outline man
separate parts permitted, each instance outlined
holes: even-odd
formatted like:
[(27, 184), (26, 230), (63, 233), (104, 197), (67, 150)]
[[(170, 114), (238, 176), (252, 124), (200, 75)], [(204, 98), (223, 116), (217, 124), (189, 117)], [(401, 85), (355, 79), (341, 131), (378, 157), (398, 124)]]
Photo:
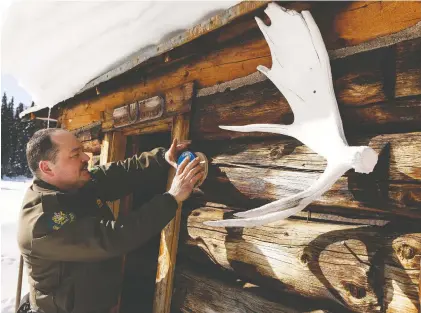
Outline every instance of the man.
[(171, 165), (176, 167), (176, 156), (186, 146), (178, 145), (175, 140), (168, 151), (158, 148), (126, 160), (96, 167), (88, 171), (89, 158), (82, 150), (81, 144), (74, 135), (67, 131), (59, 129), (47, 129), (36, 132), (27, 144), (27, 160), (35, 179), (25, 195), (19, 220), (18, 241), (23, 257), (28, 268), (30, 289), (30, 302), (32, 310), (37, 312), (54, 313), (69, 312), (86, 313), (107, 312), (116, 305), (121, 283), (121, 260), (120, 256), (136, 248), (158, 233), (174, 216), (179, 203), (183, 201), (190, 195), (195, 184), (204, 175), (197, 158), (192, 161), (186, 160), (178, 167), (175, 177), (168, 192), (156, 196), (149, 202), (115, 221), (111, 212), (105, 202), (118, 199), (141, 188), (166, 172)]

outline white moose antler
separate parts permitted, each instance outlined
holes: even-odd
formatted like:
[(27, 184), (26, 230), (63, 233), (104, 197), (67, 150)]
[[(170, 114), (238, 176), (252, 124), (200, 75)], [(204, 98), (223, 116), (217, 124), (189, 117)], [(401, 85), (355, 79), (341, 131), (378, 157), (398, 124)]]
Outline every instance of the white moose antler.
[(358, 173), (369, 173), (373, 170), (378, 158), (377, 153), (369, 147), (365, 146), (356, 147), (348, 145), (345, 137), (332, 83), (331, 72), (328, 54), (318, 27), (308, 11), (300, 13), (283, 8), (271, 2), (265, 11), (271, 20), (271, 26), (266, 26), (261, 19), (256, 17), (256, 21), (264, 36), (270, 48), (272, 59), (272, 70), (260, 65), (257, 69), (268, 77), (282, 93), (290, 105), (294, 115), (294, 123), (290, 125), (266, 124), (254, 124), (242, 126), (220, 126), (220, 128), (233, 131), (248, 132), (266, 132), (286, 135), (294, 137), (299, 140), (327, 160), (327, 166), (324, 172), (311, 187), (295, 195), (276, 201), (255, 209), (235, 214), (240, 219), (233, 219), (203, 222), (207, 225), (223, 227), (249, 227), (262, 225), (283, 219), (299, 212), (329, 189), (345, 172), (352, 168)]

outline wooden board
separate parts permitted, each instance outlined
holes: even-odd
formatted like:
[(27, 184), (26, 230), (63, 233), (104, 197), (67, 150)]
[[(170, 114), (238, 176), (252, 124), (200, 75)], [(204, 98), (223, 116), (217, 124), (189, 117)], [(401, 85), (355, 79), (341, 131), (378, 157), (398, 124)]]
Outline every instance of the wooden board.
[[(175, 218), (162, 230), (161, 235), (160, 249), (159, 253), (155, 289), (155, 293), (153, 305), (153, 313), (170, 313), (174, 273), (178, 244), (181, 216), (181, 203), (177, 210)], [(174, 117), (172, 134), (172, 138), (175, 138), (179, 141), (189, 139), (190, 119), (190, 114), (185, 114)], [(171, 167), (167, 187), (170, 188), (175, 174), (175, 169)]]
[[(326, 4), (316, 9), (315, 14), (315, 19), (321, 31), (325, 41), (333, 44), (327, 44), (328, 49), (352, 46), (375, 38), (392, 34), (411, 26), (414, 25), (421, 20), (421, 3), (417, 2), (409, 2), (404, 5), (399, 1), (390, 1), (386, 2), (378, 1), (361, 1), (355, 2), (336, 3), (331, 5)], [(335, 13), (333, 19), (325, 19), (325, 11), (330, 9)]]
[(171, 117), (172, 118), (167, 118), (157, 121), (144, 124), (135, 126), (136, 127), (129, 127), (122, 130), (123, 132), (126, 136), (137, 135), (153, 134), (155, 133), (170, 132), (172, 128), (172, 122), (173, 118)]
[[(126, 147), (127, 137), (120, 132), (110, 132), (106, 133), (102, 141), (102, 145), (100, 159), (100, 165), (105, 164), (109, 162), (112, 162), (124, 159), (125, 155)], [(107, 203), (113, 211), (115, 217), (117, 219), (120, 208), (120, 200), (115, 201)]]
[(83, 142), (98, 139), (101, 131), (101, 122), (95, 122), (74, 130), (72, 132), (78, 139), (79, 141)]
[(94, 139), (94, 140), (82, 142), (83, 151), (86, 153), (87, 152), (91, 153), (94, 155), (100, 154), (101, 152), (101, 143), (99, 139)]
[[(210, 160), (208, 177), (202, 187), (204, 201), (223, 203), (233, 206), (252, 208), (299, 192), (310, 186), (324, 171), (326, 164), (325, 160), (295, 139), (263, 138), (256, 140), (215, 141), (203, 141), (193, 147), (197, 151), (203, 151)], [(421, 148), (421, 133), (411, 133), (356, 137), (349, 140), (351, 145), (371, 145), (380, 155), (379, 161), (372, 175), (358, 174), (352, 171), (337, 181), (332, 188), (310, 206), (315, 208), (330, 207), (346, 210), (365, 210), (380, 213), (388, 213), (410, 217), (421, 218), (421, 160), (419, 152)]]
[[(127, 137), (120, 132), (110, 132), (105, 134), (102, 141), (102, 145), (100, 157), (100, 165), (107, 164), (107, 163), (121, 160), (125, 158), (126, 145), (127, 141)], [(120, 199), (112, 202), (107, 201), (107, 205), (109, 206), (113, 213), (115, 219), (119, 217), (120, 209), (123, 211), (128, 209), (124, 206), (129, 204), (126, 202), (120, 203)], [(110, 310), (110, 313), (118, 313), (120, 305), (121, 294), (119, 294), (118, 303), (115, 307)], [(121, 270), (122, 276), (124, 272), (124, 264), (125, 256), (122, 256)]]
[[(199, 88), (207, 87), (248, 75), (256, 71), (257, 65), (271, 66), (271, 59), (268, 46), (262, 35), (256, 30), (238, 40), (234, 40), (221, 46), (211, 45), (199, 54), (188, 57), (179, 62), (173, 63), (157, 71), (156, 67), (143, 71), (139, 82), (121, 87), (117, 90), (111, 90), (93, 98), (81, 101), (78, 105), (65, 107), (61, 121), (65, 128), (73, 129), (78, 127), (82, 124), (100, 120), (100, 112), (128, 103), (147, 98), (192, 81), (196, 81)], [(340, 46), (372, 39), (380, 35), (393, 33), (415, 24), (421, 19), (419, 15), (419, 4), (414, 2), (406, 2), (397, 4), (388, 2), (383, 4), (376, 3), (360, 4), (349, 3), (332, 5), (326, 3), (324, 9), (320, 9), (320, 16), (315, 18), (320, 20), (322, 33), (326, 38), (332, 37), (334, 42)], [(345, 35), (345, 39), (334, 30), (338, 27), (335, 23), (346, 25), (354, 20), (365, 19), (367, 14), (376, 17), (381, 20), (376, 24), (364, 23), (365, 34), (357, 40), (351, 35)], [(324, 34), (324, 27), (331, 33)], [(84, 123), (79, 119), (86, 115)], [(356, 13), (361, 18), (355, 18)], [(329, 49), (329, 40), (326, 41)], [(394, 18), (389, 16), (393, 13)], [(368, 97), (373, 97), (369, 93)]]
[[(290, 219), (265, 226), (253, 228), (214, 228), (204, 225), (202, 221), (215, 220), (230, 216), (230, 210), (209, 206), (196, 209), (188, 215), (183, 238), (182, 255), (201, 263), (214, 263), (257, 285), (301, 295), (311, 298), (338, 303), (356, 312), (397, 312), (416, 313), (419, 305), (417, 292), (419, 269), (419, 255), (421, 251), (421, 231), (419, 225), (409, 223), (400, 228), (391, 224), (382, 227), (350, 225)], [(382, 311), (382, 305), (386, 310)]]

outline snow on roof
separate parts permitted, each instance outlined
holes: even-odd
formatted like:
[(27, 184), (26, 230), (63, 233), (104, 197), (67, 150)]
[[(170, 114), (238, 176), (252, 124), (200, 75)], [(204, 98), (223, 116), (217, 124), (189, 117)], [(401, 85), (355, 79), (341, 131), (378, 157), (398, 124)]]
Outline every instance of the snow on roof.
[(170, 2), (142, 1), (51, 1), (47, 2), (33, 1), (15, 1), (9, 8), (3, 21), (2, 42), (2, 71), (15, 77), (21, 86), (31, 94), (36, 106), (24, 111), (22, 115), (54, 105), (75, 95), (89, 82), (122, 62), (137, 51), (156, 45), (237, 4), (238, 0), (228, 1), (202, 1), (198, 2), (178, 1)]

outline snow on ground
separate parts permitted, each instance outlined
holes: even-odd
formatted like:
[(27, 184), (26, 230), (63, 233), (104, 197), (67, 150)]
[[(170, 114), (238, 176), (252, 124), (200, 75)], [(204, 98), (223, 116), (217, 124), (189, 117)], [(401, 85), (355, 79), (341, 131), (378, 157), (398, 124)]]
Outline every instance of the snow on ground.
[[(1, 251), (1, 313), (14, 313), (16, 289), (17, 283), (19, 264), (20, 253), (17, 244), (16, 234), (17, 230), (17, 219), (21, 204), (22, 199), (27, 188), (32, 180), (25, 177), (18, 177), (16, 178), (3, 178), (1, 181), (0, 212), (0, 221), (1, 229), (0, 233)], [(24, 270), (22, 289), (22, 296), (27, 293), (29, 289), (27, 282), (26, 272)]]

